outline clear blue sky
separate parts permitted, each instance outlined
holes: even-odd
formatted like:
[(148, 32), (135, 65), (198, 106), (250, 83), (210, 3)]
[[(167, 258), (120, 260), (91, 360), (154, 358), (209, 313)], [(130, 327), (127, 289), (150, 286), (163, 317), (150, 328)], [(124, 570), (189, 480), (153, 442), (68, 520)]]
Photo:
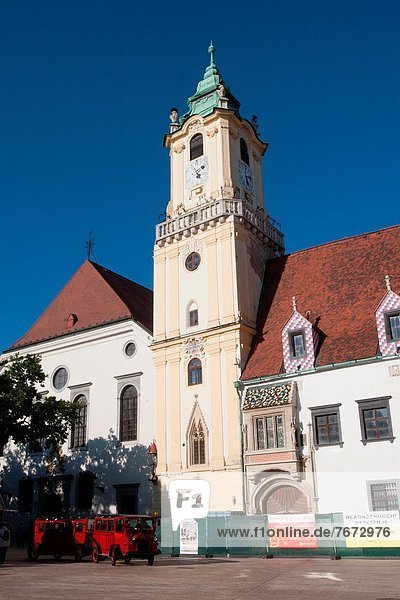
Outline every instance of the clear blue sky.
[(208, 62), (207, 48), (211, 38), (216, 46), (216, 64), (241, 104), (242, 116), (258, 115), (263, 139), (271, 144), (264, 161), (266, 208), (282, 224), (288, 252), (395, 224), (399, 221), (400, 0), (281, 0), (180, 2), (117, 0), (12, 0), (2, 4), (0, 40), (1, 219), (0, 230), (2, 285), (0, 319), (0, 348), (6, 348), (26, 331), (85, 259), (84, 243), (91, 228), (96, 238), (95, 252), (98, 263), (152, 288), (152, 252), (155, 222), (169, 200), (169, 156), (162, 144), (171, 105), (185, 111), (187, 97), (194, 92)]

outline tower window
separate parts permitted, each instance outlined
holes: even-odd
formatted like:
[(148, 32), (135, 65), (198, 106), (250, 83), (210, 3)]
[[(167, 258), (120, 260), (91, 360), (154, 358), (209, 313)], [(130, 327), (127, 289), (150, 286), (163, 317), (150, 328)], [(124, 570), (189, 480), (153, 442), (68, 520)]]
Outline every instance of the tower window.
[(196, 252), (191, 252), (186, 259), (185, 264), (186, 267), (189, 271), (193, 271), (197, 269), (200, 264), (201, 259), (200, 255)]
[(137, 422), (138, 404), (137, 400), (138, 396), (136, 388), (131, 385), (125, 387), (122, 393), (120, 403), (120, 441), (135, 441), (137, 438)]
[(201, 360), (197, 358), (193, 358), (189, 363), (188, 368), (188, 386), (200, 384), (202, 383), (202, 365)]
[(188, 313), (188, 327), (190, 327), (197, 326), (199, 322), (198, 319), (198, 308), (195, 302), (191, 302), (189, 306)]
[(242, 137), (240, 140), (240, 152), (241, 160), (248, 165), (249, 165), (249, 155), (247, 145), (244, 139)]
[(190, 143), (190, 160), (193, 160), (203, 155), (203, 138), (202, 134), (196, 134), (191, 138)]

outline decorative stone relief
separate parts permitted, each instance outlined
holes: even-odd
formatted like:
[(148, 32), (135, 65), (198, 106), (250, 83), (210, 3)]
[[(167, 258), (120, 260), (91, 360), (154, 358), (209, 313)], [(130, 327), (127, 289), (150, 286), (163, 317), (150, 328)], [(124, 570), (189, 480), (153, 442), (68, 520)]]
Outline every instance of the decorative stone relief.
[(197, 239), (191, 239), (191, 240), (187, 242), (183, 248), (182, 247), (181, 253), (183, 261), (184, 262), (189, 254), (193, 252), (197, 252), (201, 255), (204, 254), (205, 248), (204, 243)]
[(185, 151), (186, 146), (182, 143), (178, 144), (176, 144), (173, 146), (173, 150), (174, 152), (179, 154), (183, 152), (184, 149)]
[(204, 359), (205, 355), (205, 349), (204, 347), (207, 342), (206, 338), (196, 337), (192, 337), (187, 339), (182, 343), (181, 347), (183, 354), (183, 360), (185, 364), (193, 358), (197, 358)]
[(196, 119), (190, 123), (188, 128), (189, 134), (190, 134), (203, 130), (204, 126), (203, 127), (203, 123), (200, 119)]
[(215, 136), (218, 132), (218, 128), (217, 127), (213, 127), (206, 130), (206, 132), (207, 136), (211, 138)]
[(239, 136), (238, 130), (232, 127), (231, 127), (229, 131), (229, 132), (231, 136), (234, 140), (237, 140)]

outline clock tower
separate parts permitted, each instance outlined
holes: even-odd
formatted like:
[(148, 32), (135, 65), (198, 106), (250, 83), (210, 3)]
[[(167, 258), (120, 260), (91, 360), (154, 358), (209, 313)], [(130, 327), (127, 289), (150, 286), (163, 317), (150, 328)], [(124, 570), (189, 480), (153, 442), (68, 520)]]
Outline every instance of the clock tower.
[(264, 207), (263, 193), (262, 158), (268, 145), (260, 140), (256, 116), (249, 122), (239, 113), (240, 103), (231, 92), (214, 62), (215, 49), (210, 45), (210, 61), (194, 95), (188, 99), (189, 110), (181, 116), (176, 108), (171, 109), (169, 130), (163, 145), (170, 150), (171, 186), (165, 221), (157, 225), (154, 255), (154, 358), (156, 370), (156, 440), (158, 451), (158, 474), (161, 486), (167, 486), (170, 479), (176, 477), (209, 479), (211, 485), (211, 510), (245, 510), (242, 480), (242, 432), (239, 400), (234, 384), (239, 379), (249, 353), (255, 327), (266, 258), (283, 254), (283, 236), (272, 223)]

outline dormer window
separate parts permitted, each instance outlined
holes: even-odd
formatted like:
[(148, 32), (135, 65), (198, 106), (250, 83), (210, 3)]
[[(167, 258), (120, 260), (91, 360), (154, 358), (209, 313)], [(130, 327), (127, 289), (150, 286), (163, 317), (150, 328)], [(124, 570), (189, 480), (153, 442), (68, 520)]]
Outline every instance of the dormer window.
[(244, 139), (242, 137), (240, 140), (240, 155), (241, 159), (245, 164), (249, 165), (249, 155), (247, 145)]
[(190, 161), (191, 161), (203, 155), (204, 151), (203, 150), (203, 138), (202, 134), (196, 134), (191, 138), (190, 143)]
[(399, 353), (400, 347), (400, 295), (391, 290), (390, 275), (385, 275), (386, 289), (386, 293), (377, 309), (375, 314), (378, 338), (379, 342), (379, 349), (382, 356), (390, 356)]
[(290, 350), (292, 358), (303, 358), (306, 354), (306, 349), (304, 332), (301, 330), (297, 331), (291, 332), (289, 334), (289, 340)]
[(389, 341), (400, 341), (400, 311), (395, 311), (397, 312), (385, 314), (385, 321), (387, 337)]

